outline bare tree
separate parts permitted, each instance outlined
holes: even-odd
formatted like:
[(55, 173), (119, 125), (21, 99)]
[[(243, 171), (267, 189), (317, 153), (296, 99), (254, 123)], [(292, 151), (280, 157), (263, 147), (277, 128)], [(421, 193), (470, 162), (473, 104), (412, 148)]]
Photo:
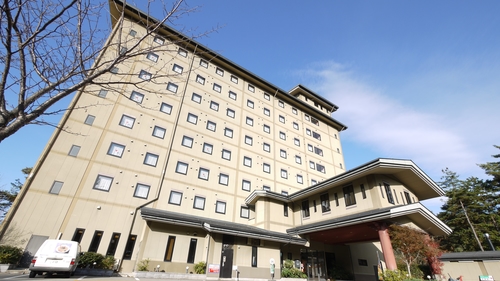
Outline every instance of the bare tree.
[[(110, 0), (109, 8), (111, 12), (112, 27), (103, 27), (110, 12), (106, 11), (109, 3), (98, 3), (94, 0), (4, 0), (1, 7), (0, 30), (0, 67), (3, 71), (0, 75), (0, 142), (15, 133), (27, 124), (37, 124), (58, 126), (46, 120), (48, 116), (61, 113), (69, 109), (56, 105), (61, 99), (81, 90), (88, 94), (96, 94), (97, 87), (87, 87), (93, 85), (111, 90), (116, 89), (116, 84), (132, 84), (140, 89), (142, 83), (126, 77), (133, 74), (116, 72), (120, 65), (130, 63), (138, 57), (157, 51), (173, 51), (168, 45), (188, 43), (194, 37), (202, 36), (208, 32), (188, 38), (178, 35), (169, 38), (164, 45), (156, 44), (141, 44), (151, 41), (164, 24), (172, 24), (180, 17), (196, 10), (180, 0), (175, 0), (168, 6), (164, 4), (155, 4), (150, 0), (145, 5), (144, 12), (124, 8), (126, 4), (120, 0)], [(124, 13), (130, 13), (148, 29), (139, 36), (122, 32), (125, 26)], [(165, 76), (172, 75), (165, 71), (158, 71), (147, 77), (149, 82), (165, 83)], [(149, 12), (153, 10), (162, 17), (154, 19)], [(114, 73), (116, 79), (109, 80), (110, 73)], [(58, 128), (65, 130), (69, 128)]]

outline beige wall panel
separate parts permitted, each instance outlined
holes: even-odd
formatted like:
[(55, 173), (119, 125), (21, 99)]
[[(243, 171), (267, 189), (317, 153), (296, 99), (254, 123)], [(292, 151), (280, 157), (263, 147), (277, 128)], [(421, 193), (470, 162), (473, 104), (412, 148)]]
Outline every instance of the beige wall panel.
[[(377, 243), (361, 243), (349, 244), (350, 249), (352, 258), (351, 258), (353, 269), (355, 274), (370, 275), (374, 275), (374, 271), (373, 266), (376, 266), (378, 261), (377, 258), (377, 251), (379, 256), (383, 261), (383, 254), (380, 249), (378, 241)], [(367, 266), (359, 265), (359, 260), (367, 260)]]

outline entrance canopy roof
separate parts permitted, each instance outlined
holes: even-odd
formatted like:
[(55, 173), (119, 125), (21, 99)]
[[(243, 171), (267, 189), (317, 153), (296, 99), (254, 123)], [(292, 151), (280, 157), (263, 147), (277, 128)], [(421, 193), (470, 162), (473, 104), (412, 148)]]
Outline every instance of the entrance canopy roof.
[(378, 234), (374, 223), (381, 223), (396, 224), (411, 222), (423, 230), (435, 236), (449, 235), (452, 231), (447, 225), (442, 222), (433, 214), (420, 203), (412, 203), (414, 204), (372, 210), (342, 217), (299, 226), (286, 231), (291, 234), (307, 235), (313, 240), (331, 244), (340, 244), (374, 240), (378, 240)]
[(173, 212), (151, 208), (142, 207), (141, 210), (141, 215), (144, 220), (192, 227), (204, 229), (206, 231), (210, 233), (218, 233), (257, 239), (300, 245), (306, 245), (308, 241), (299, 237), (295, 237), (289, 234), (272, 231), (270, 231), (256, 227), (242, 224), (219, 220), (195, 216)]

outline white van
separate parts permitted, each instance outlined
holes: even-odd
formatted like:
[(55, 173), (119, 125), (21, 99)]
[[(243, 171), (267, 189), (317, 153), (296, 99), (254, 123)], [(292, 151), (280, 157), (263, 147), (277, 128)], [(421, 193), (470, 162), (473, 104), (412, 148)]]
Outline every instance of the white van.
[(80, 255), (80, 246), (78, 242), (73, 241), (48, 239), (40, 247), (33, 258), (29, 267), (30, 271), (29, 277), (33, 278), (38, 274), (43, 274), (44, 272), (51, 273), (63, 273), (70, 277), (75, 272)]

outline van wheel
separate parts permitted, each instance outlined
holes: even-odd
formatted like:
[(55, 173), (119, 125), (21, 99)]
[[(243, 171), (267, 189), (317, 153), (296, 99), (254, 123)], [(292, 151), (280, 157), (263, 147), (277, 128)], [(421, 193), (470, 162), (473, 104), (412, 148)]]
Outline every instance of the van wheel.
[(34, 271), (30, 271), (29, 276), (29, 278), (34, 278), (35, 277), (37, 273)]

